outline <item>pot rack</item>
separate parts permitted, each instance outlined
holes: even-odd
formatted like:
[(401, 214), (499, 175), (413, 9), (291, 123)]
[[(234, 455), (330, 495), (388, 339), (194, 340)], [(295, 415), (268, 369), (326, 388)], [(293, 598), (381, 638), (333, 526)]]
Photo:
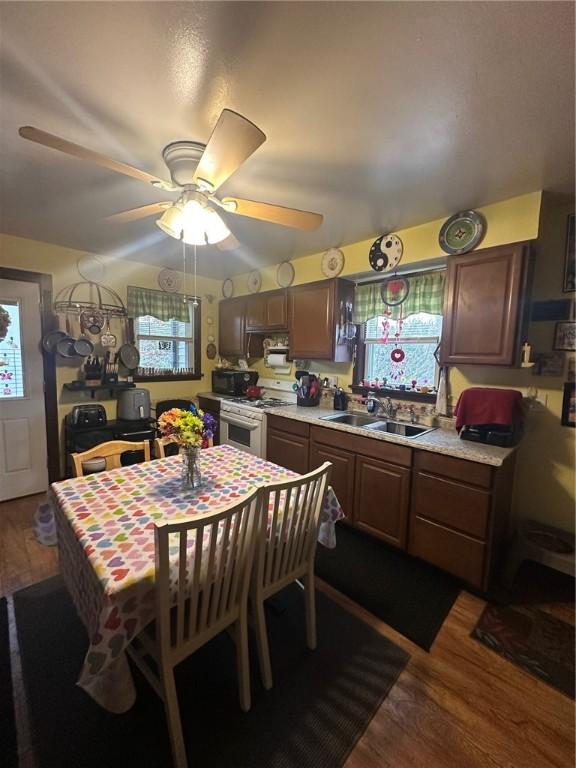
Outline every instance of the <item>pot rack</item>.
[(127, 310), (120, 296), (111, 288), (92, 281), (81, 281), (64, 287), (54, 299), (54, 310), (56, 314), (77, 315), (83, 311), (98, 311), (109, 317), (127, 318)]

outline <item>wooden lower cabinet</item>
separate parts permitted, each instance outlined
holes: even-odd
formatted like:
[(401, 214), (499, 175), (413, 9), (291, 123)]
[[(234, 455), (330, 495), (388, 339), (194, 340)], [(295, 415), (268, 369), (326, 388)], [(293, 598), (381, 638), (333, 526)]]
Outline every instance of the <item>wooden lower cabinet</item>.
[(310, 470), (315, 469), (327, 461), (331, 462), (333, 466), (331, 476), (330, 483), (346, 516), (346, 522), (353, 522), (354, 506), (355, 455), (343, 450), (312, 441), (310, 448)]
[(357, 455), (356, 460), (354, 519), (355, 525), (400, 548), (405, 548), (406, 543), (411, 470), (376, 459)]
[(309, 425), (304, 423), (276, 416), (268, 416), (267, 421), (266, 456), (267, 460), (303, 475), (309, 471)]

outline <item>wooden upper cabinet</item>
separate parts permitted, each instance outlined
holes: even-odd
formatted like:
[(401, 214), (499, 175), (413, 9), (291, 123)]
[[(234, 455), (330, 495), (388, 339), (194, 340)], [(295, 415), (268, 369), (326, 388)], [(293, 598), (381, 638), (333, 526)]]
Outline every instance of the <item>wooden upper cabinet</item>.
[(246, 352), (245, 345), (245, 322), (246, 302), (244, 296), (236, 299), (231, 299), (219, 302), (219, 354), (223, 357), (235, 357), (244, 356)]
[(521, 317), (523, 306), (529, 248), (528, 243), (516, 243), (466, 254), (448, 257), (448, 263), (441, 350), (441, 363), (448, 364), (514, 365), (518, 360), (520, 343)]
[(286, 329), (288, 325), (287, 320), (287, 294), (285, 289), (267, 292), (246, 297), (246, 330), (250, 332), (255, 331), (264, 331), (278, 329)]
[[(353, 346), (349, 343), (338, 343), (340, 317), (345, 318), (345, 302), (352, 302), (353, 286), (349, 281), (333, 279), (299, 285), (289, 289), (288, 319), (290, 339), (290, 354), (292, 358), (300, 358), (320, 360), (325, 359), (340, 362), (349, 362), (352, 358)], [(342, 303), (342, 312), (339, 311)]]

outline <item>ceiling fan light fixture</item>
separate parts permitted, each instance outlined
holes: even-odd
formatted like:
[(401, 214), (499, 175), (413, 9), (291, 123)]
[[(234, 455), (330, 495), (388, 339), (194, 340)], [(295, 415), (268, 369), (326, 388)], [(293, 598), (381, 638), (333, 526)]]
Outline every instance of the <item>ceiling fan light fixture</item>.
[(214, 209), (205, 209), (204, 224), (206, 233), (206, 237), (209, 244), (215, 244), (227, 239), (231, 233), (221, 216)]
[(174, 204), (165, 210), (161, 217), (155, 222), (160, 229), (173, 238), (180, 239), (183, 226), (183, 214), (181, 206)]

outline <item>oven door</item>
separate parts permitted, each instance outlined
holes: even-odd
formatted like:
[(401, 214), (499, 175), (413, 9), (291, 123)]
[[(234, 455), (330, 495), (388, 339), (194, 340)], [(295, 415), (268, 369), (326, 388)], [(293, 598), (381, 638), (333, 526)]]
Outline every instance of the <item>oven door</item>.
[(220, 443), (223, 445), (230, 445), (238, 449), (259, 457), (262, 457), (262, 444), (263, 426), (262, 421), (221, 411), (220, 416)]

